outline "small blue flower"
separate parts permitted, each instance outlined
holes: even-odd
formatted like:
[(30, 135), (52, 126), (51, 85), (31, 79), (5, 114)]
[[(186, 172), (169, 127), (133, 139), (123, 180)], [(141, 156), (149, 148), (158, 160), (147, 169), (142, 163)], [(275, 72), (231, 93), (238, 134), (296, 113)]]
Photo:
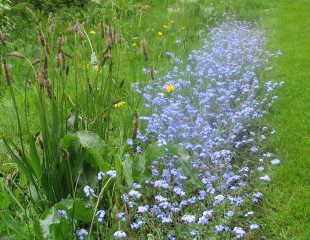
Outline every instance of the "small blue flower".
[(98, 222), (102, 223), (104, 220), (104, 218), (106, 214), (104, 210), (100, 210), (96, 212), (96, 214)]
[(128, 140), (127, 138), (127, 144), (132, 147), (133, 147), (134, 143), (133, 139), (129, 138)]
[(100, 181), (102, 180), (105, 175), (105, 173), (101, 172), (100, 171), (97, 175), (97, 180)]
[(125, 215), (125, 213), (124, 212), (120, 212), (116, 214), (116, 218), (117, 218), (122, 222), (126, 222), (127, 221)]
[(246, 232), (240, 227), (234, 227), (233, 230), (234, 234), (235, 232), (235, 237), (238, 239), (243, 238), (245, 236)]
[(90, 186), (86, 185), (83, 189), (85, 196), (88, 197), (92, 195), (94, 195), (94, 191)]
[(128, 196), (133, 198), (137, 199), (141, 198), (142, 195), (139, 191), (135, 190), (130, 190), (128, 194)]
[(109, 172), (108, 170), (106, 174), (112, 178), (116, 178), (117, 176), (117, 172), (114, 170), (110, 170)]
[(68, 215), (66, 211), (64, 210), (58, 210), (58, 214), (62, 217), (66, 219), (68, 218)]
[(149, 210), (149, 206), (147, 205), (143, 206), (139, 206), (137, 210), (138, 213), (144, 213), (148, 211)]
[(88, 231), (87, 230), (82, 228), (82, 229), (77, 230), (76, 233), (78, 237), (79, 240), (84, 240), (88, 235)]
[(185, 224), (190, 224), (195, 223), (196, 217), (193, 215), (183, 215), (181, 219)]

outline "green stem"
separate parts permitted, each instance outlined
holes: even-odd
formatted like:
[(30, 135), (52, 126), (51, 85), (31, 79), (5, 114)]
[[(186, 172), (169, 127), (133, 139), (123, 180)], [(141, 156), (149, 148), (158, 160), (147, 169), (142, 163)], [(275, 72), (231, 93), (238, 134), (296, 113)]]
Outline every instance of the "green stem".
[(102, 188), (98, 197), (95, 207), (93, 215), (91, 224), (89, 234), (89, 240), (90, 238), (91, 234), (94, 222), (94, 221), (98, 207), (104, 191), (107, 186), (112, 179), (112, 177), (110, 177)]

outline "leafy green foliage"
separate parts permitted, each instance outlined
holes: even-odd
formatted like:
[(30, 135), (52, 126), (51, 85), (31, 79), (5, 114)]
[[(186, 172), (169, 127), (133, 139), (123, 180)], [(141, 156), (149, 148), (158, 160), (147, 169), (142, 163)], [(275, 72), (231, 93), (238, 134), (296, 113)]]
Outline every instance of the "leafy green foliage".
[(82, 7), (89, 2), (86, 0), (43, 0), (14, 0), (12, 4), (28, 3), (33, 5), (35, 8), (46, 11), (55, 11), (57, 8), (75, 6)]
[[(160, 1), (156, 0), (138, 1), (104, 1), (99, 4), (89, 3), (82, 8), (75, 7), (59, 9), (54, 13), (47, 15), (44, 11), (53, 11), (62, 6), (83, 5), (87, 1), (16, 1), (14, 6), (0, 13), (7, 14), (15, 27), (6, 32), (6, 46), (1, 48), (0, 61), (6, 60), (9, 64), (9, 71), (13, 80), (11, 86), (5, 86), (1, 80), (0, 93), (0, 133), (4, 140), (0, 147), (1, 161), (12, 164), (13, 172), (18, 169), (17, 176), (9, 184), (5, 182), (6, 190), (9, 194), (3, 194), (2, 206), (5, 213), (1, 219), (1, 235), (14, 239), (38, 239), (42, 238), (55, 239), (75, 239), (72, 235), (79, 226), (68, 224), (58, 215), (58, 210), (65, 210), (79, 222), (80, 226), (89, 226), (93, 213), (84, 207), (95, 203), (91, 201), (86, 203), (82, 196), (82, 186), (95, 183), (97, 171), (116, 170), (119, 176), (115, 182), (107, 186), (99, 202), (99, 206), (114, 213), (125, 207), (119, 201), (121, 191), (131, 186), (133, 182), (142, 182), (149, 173), (148, 165), (163, 151), (156, 144), (146, 143), (141, 154), (128, 147), (125, 140), (132, 137), (134, 116), (143, 114), (142, 101), (131, 89), (131, 82), (147, 83), (154, 80), (152, 74), (145, 74), (142, 69), (154, 69), (160, 73), (170, 68), (171, 62), (164, 52), (172, 51), (181, 57), (186, 56), (190, 50), (199, 45), (206, 24), (212, 25), (223, 14), (222, 9), (217, 4), (209, 5), (209, 1)], [(113, 216), (109, 216), (108, 224), (93, 228), (103, 237), (106, 232), (115, 230)], [(148, 61), (139, 45), (141, 40), (146, 40), (148, 51)], [(110, 52), (105, 52), (113, 37), (115, 38)], [(44, 12), (34, 11), (28, 3), (33, 4)], [(11, 54), (17, 51), (23, 56), (16, 58)], [(114, 105), (121, 101), (125, 103), (121, 108)], [(172, 152), (179, 153), (175, 146), (170, 146)], [(182, 44), (178, 46), (174, 43), (178, 39), (182, 40)], [(102, 33), (100, 23), (104, 23), (104, 33)], [(147, 239), (155, 239), (150, 234)], [(102, 186), (97, 186), (96, 190), (100, 190)], [(8, 222), (2, 224), (4, 218)], [(164, 33), (159, 37), (158, 32)], [(127, 153), (129, 158), (123, 157)]]

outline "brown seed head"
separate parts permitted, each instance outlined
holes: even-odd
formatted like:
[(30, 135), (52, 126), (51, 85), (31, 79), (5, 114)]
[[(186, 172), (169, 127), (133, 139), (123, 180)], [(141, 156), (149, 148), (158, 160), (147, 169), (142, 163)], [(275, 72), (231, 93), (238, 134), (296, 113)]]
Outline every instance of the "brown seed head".
[(58, 53), (62, 51), (62, 47), (64, 43), (64, 37), (61, 33), (61, 37), (60, 35), (57, 39), (57, 49)]
[(42, 30), (40, 28), (39, 33), (39, 40), (43, 48), (45, 48), (46, 52), (49, 54), (50, 54), (49, 47), (45, 36)]
[(26, 56), (22, 55), (22, 53), (15, 51), (8, 53), (8, 56), (15, 57), (16, 58), (25, 59), (25, 57)]
[(39, 58), (35, 59), (32, 63), (33, 67), (34, 66), (40, 63), (42, 61), (40, 60), (42, 59)]
[(59, 52), (56, 56), (56, 63), (57, 67), (64, 68), (65, 68), (66, 64), (66, 60), (64, 55), (63, 52)]
[(3, 63), (2, 65), (5, 78), (6, 81), (8, 85), (11, 85), (12, 81), (11, 77), (9, 73), (8, 66), (5, 59), (4, 61), (3, 59)]
[(137, 135), (137, 133), (139, 126), (139, 117), (137, 113), (136, 112), (133, 118), (132, 127), (132, 139), (136, 139)]
[(142, 49), (145, 61), (148, 61), (149, 57), (149, 55), (147, 43), (145, 39), (141, 40), (140, 44)]
[(51, 32), (55, 32), (56, 28), (56, 24), (54, 21), (52, 24), (51, 22), (50, 28), (49, 28)]
[(104, 37), (105, 39), (106, 29), (107, 27), (105, 23), (103, 22), (101, 22), (100, 25), (100, 33), (103, 39)]
[(5, 41), (6, 43), (5, 38), (5, 34), (0, 31), (0, 43), (3, 45), (5, 45)]

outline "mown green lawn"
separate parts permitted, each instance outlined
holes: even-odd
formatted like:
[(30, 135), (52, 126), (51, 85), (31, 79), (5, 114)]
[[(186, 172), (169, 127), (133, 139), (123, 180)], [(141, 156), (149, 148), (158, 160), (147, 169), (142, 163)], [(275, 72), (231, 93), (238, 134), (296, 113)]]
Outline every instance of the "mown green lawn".
[(267, 239), (287, 239), (306, 240), (310, 239), (310, 0), (295, 0), (295, 1), (283, 0), (275, 1), (272, 8), (264, 11), (264, 18), (263, 23), (266, 28), (270, 30), (269, 45), (271, 49), (279, 49), (283, 52), (283, 56), (278, 59), (272, 75), (281, 80), (285, 80), (285, 85), (279, 92), (280, 99), (274, 107), (273, 113), (265, 120), (274, 127), (278, 134), (272, 141), (272, 146), (275, 151), (282, 159), (282, 165), (273, 171), (273, 181), (268, 188), (262, 210), (263, 222), (267, 229), (266, 233)]

